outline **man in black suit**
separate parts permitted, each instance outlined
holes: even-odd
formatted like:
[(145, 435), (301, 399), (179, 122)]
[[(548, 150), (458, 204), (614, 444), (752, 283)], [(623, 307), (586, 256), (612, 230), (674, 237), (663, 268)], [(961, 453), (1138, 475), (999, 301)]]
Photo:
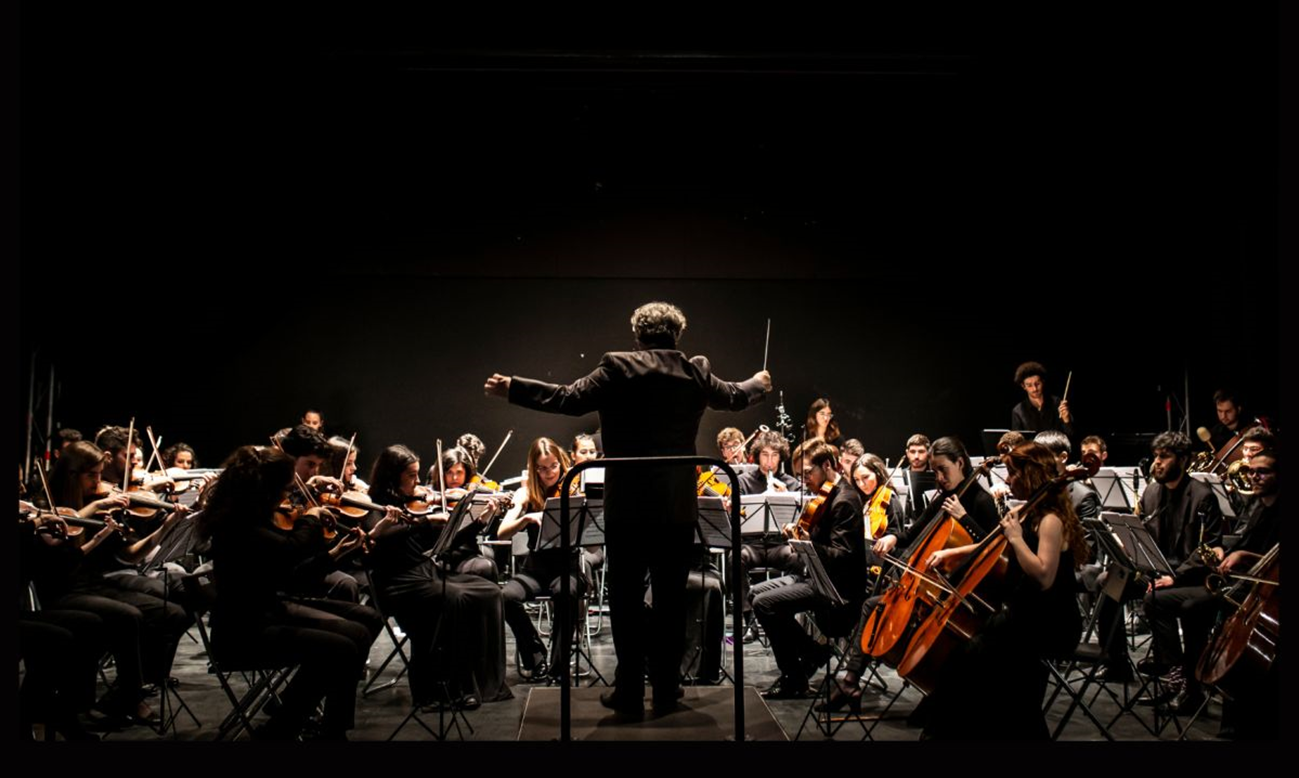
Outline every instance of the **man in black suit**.
[[(614, 561), (608, 572), (610, 614), (618, 663), (614, 692), (601, 696), (605, 706), (635, 717), (643, 713), (645, 656), (649, 654), (654, 710), (661, 713), (676, 708), (683, 643), (686, 577), (689, 571), (697, 508), (693, 468), (680, 466), (624, 470), (610, 469), (605, 478), (606, 538)], [(495, 374), (485, 382), (485, 393), (531, 409), (576, 416), (599, 411), (605, 454), (611, 458), (695, 455), (695, 441), (705, 408), (738, 411), (761, 399), (771, 388), (770, 374), (763, 370), (741, 383), (724, 382), (713, 375), (706, 357), (688, 358), (675, 347), (687, 324), (684, 314), (672, 304), (653, 302), (637, 308), (630, 319), (637, 346), (635, 351), (606, 353), (594, 372), (566, 386)], [(646, 570), (651, 577), (653, 612), (647, 620), (643, 607)]]

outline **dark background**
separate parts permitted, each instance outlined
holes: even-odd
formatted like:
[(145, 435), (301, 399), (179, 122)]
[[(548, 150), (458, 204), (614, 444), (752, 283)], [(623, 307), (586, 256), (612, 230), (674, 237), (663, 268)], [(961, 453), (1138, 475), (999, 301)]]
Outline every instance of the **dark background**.
[[(505, 477), (522, 467), (527, 440), (594, 429), (595, 419), (549, 418), (482, 397), (482, 380), (494, 370), (568, 383), (593, 368), (602, 352), (630, 347), (629, 312), (651, 298), (675, 301), (690, 317), (683, 350), (708, 355), (720, 376), (739, 380), (761, 367), (765, 320), (772, 319), (770, 369), (797, 424), (815, 396), (830, 397), (844, 432), (894, 460), (911, 432), (961, 435), (977, 452), (980, 428), (1005, 426), (1022, 392), (1010, 380), (1019, 361), (1044, 361), (1055, 395), (1074, 371), (1070, 399), (1083, 434), (1164, 430), (1170, 392), (1176, 426), (1189, 379), (1192, 427), (1213, 423), (1212, 390), (1231, 384), (1259, 413), (1279, 417), (1278, 88), (1275, 8), (1217, 8), (1025, 15), (968, 11), (768, 23), (754, 36), (690, 25), (630, 26), (583, 36), (560, 24), (468, 25), (444, 18), (366, 19), (334, 12), (114, 11), (24, 6), (21, 31), (18, 453), (21, 458), (30, 364), (35, 349), (41, 431), (50, 362), (56, 367), (55, 423), (91, 434), (104, 423), (148, 424), (168, 442), (190, 441), (205, 465), (296, 420), (307, 406), (323, 409), (330, 432), (358, 435), (364, 469), (381, 446), (404, 441), (430, 460), (434, 440), (474, 430), (493, 450), (509, 428), (516, 439), (493, 473)], [(709, 453), (718, 428), (775, 425), (775, 395), (767, 404), (735, 416), (706, 415), (698, 446)]]

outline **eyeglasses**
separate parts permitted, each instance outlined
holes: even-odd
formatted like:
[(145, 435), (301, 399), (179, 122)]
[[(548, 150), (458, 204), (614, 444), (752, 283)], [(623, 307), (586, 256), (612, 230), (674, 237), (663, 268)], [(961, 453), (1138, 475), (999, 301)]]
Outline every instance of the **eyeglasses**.
[(1249, 469), (1242, 468), (1242, 470), (1250, 473), (1255, 476), (1269, 476), (1274, 474), (1275, 470), (1270, 467), (1254, 467)]

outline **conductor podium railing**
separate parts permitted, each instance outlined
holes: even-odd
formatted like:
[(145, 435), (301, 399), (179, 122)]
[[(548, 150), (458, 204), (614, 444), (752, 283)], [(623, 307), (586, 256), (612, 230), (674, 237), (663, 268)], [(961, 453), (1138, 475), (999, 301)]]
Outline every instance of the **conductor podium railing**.
[[(738, 576), (741, 566), (741, 503), (738, 487), (738, 478), (734, 470), (721, 459), (701, 456), (665, 456), (659, 457), (608, 458), (579, 463), (566, 473), (560, 485), (560, 545), (565, 557), (572, 552), (572, 540), (569, 528), (570, 488), (573, 481), (582, 471), (592, 468), (627, 470), (668, 465), (717, 467), (728, 476), (732, 485), (730, 510), (732, 567)], [(742, 743), (745, 738), (743, 666), (743, 642), (736, 639), (733, 644), (734, 708), (735, 740)], [(562, 662), (560, 720), (560, 740), (566, 742), (571, 740), (571, 728), (570, 639), (565, 638), (562, 643), (564, 655)], [(556, 635), (571, 636), (573, 627), (569, 622), (568, 608), (557, 608)], [(733, 608), (733, 635), (743, 635), (741, 608)], [(566, 602), (572, 598), (570, 576), (561, 576), (563, 597)]]

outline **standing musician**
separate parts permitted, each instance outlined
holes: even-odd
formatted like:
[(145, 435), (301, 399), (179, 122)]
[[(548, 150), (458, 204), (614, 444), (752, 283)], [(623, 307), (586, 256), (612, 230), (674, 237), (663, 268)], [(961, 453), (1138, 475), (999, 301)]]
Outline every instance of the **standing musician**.
[[(206, 508), (198, 519), (200, 536), (211, 538), (215, 597), (212, 609), (212, 647), (221, 662), (234, 666), (299, 666), (268, 722), (255, 730), (256, 739), (295, 740), (323, 698), (322, 738), (342, 741), (354, 724), (356, 688), (376, 634), (370, 625), (282, 598), (281, 592), (296, 588), (291, 579), (319, 580), (323, 571), (360, 547), (361, 538), (353, 534), (329, 550), (324, 547), (320, 524), (321, 507), (306, 510), (288, 534), (275, 528), (273, 516), (293, 487), (294, 461), (276, 448), (243, 446), (225, 461), (223, 472), (211, 489)], [(352, 616), (368, 611), (368, 621), (380, 620), (374, 610), (355, 605)]]
[(71, 445), (57, 461), (50, 477), (51, 494), (56, 506), (72, 509), (80, 519), (101, 516), (105, 524), (74, 553), (68, 573), (38, 582), (38, 593), (46, 607), (89, 611), (103, 619), (116, 665), (116, 683), (98, 706), (117, 724), (149, 723), (156, 717), (145, 699), (144, 685), (166, 683), (180, 638), (192, 622), (190, 615), (167, 595), (163, 582), (128, 571), (109, 576), (104, 573), (137, 562), (156, 546), (161, 535), (185, 512), (181, 508), (171, 512), (155, 531), (137, 539), (124, 539), (125, 528), (110, 513), (126, 507), (129, 499), (122, 493), (101, 489), (101, 477), (105, 469), (105, 454), (93, 444), (83, 440)]
[(1014, 382), (1026, 392), (1026, 398), (1013, 408), (1010, 430), (1039, 432), (1047, 430), (1056, 430), (1072, 437), (1074, 426), (1067, 400), (1063, 401), (1054, 396), (1046, 396), (1044, 385), (1046, 370), (1041, 363), (1031, 361), (1020, 364), (1015, 371)]
[(1000, 520), (993, 497), (980, 487), (971, 487), (958, 499), (954, 493), (971, 471), (970, 461), (963, 444), (957, 437), (949, 436), (934, 441), (930, 449), (930, 460), (940, 492), (913, 523), (910, 529), (897, 534), (890, 528), (883, 537), (875, 539), (872, 550), (876, 555), (886, 555), (893, 551), (901, 541), (904, 547), (923, 537), (929, 524), (940, 516), (945, 515), (962, 522), (976, 540), (994, 529)]
[[(368, 559), (371, 581), (387, 615), (394, 617), (412, 640), (411, 694), (418, 705), (439, 703), (435, 652), (441, 647), (448, 651), (445, 670), (449, 678), (448, 695), (464, 709), (476, 709), (482, 701), (504, 700), (512, 696), (506, 681), (503, 600), (499, 586), (477, 575), (444, 572), (424, 553), (435, 545), (443, 525), (422, 521), (393, 522), (391, 512), (382, 518), (372, 513), (368, 523), (377, 542)], [(420, 464), (417, 456), (407, 446), (393, 445), (383, 450), (373, 466), (370, 497), (376, 504), (401, 507), (418, 496)]]
[(831, 621), (856, 621), (864, 598), (866, 563), (862, 500), (856, 488), (840, 476), (834, 450), (824, 441), (812, 439), (794, 455), (794, 465), (809, 492), (824, 495), (824, 501), (809, 520), (782, 527), (782, 533), (791, 538), (800, 534), (800, 525), (812, 523), (806, 532), (834, 585), (847, 604), (834, 608), (821, 599), (803, 575), (790, 575), (757, 584), (749, 591), (752, 607), (768, 638), (781, 672), (779, 679), (763, 693), (763, 697), (781, 699), (804, 697), (808, 690), (808, 678), (828, 659), (830, 647), (813, 641), (796, 620), (797, 613), (816, 609), (818, 622), (826, 632), (833, 632)]
[[(505, 618), (513, 632), (523, 668), (536, 680), (545, 680), (550, 673), (558, 674), (557, 662), (563, 661), (559, 653), (563, 641), (553, 639), (549, 662), (545, 646), (523, 605), (544, 592), (550, 593), (557, 609), (566, 607), (570, 627), (576, 627), (579, 602), (587, 584), (571, 560), (564, 559), (562, 548), (556, 547), (527, 553), (521, 569), (503, 588)], [(542, 522), (542, 512), (548, 498), (559, 496), (560, 481), (570, 466), (567, 454), (555, 441), (542, 436), (529, 446), (526, 481), (514, 494), (512, 508), (506, 513), (497, 532), (498, 539), (509, 539), (522, 530), (528, 534), (530, 547), (536, 546)], [(571, 602), (563, 603), (562, 578), (566, 574), (570, 579)]]
[[(666, 713), (676, 708), (685, 614), (684, 591), (698, 512), (693, 469), (662, 467), (633, 473), (611, 470), (606, 473), (605, 502), (607, 543), (616, 560), (607, 573), (617, 665), (615, 691), (602, 697), (602, 703), (625, 715), (643, 716), (645, 659), (648, 651), (655, 712)], [(639, 307), (630, 318), (637, 346), (634, 351), (606, 353), (594, 372), (565, 387), (496, 373), (486, 383), (484, 392), (533, 409), (575, 415), (599, 411), (605, 453), (611, 457), (692, 455), (704, 409), (742, 410), (770, 391), (770, 376), (764, 369), (743, 383), (725, 382), (713, 375), (708, 360), (701, 356), (688, 359), (676, 346), (687, 325), (685, 315), (673, 305), (656, 301)], [(643, 609), (646, 570), (650, 573), (654, 605), (651, 625)]]
[(807, 439), (818, 438), (838, 448), (843, 445), (844, 440), (838, 424), (834, 419), (834, 415), (828, 399), (824, 398), (816, 398), (809, 407), (805, 427)]
[[(454, 506), (457, 501), (466, 498), (468, 486), (477, 474), (476, 466), (470, 453), (456, 446), (444, 451), (442, 457), (442, 475), (445, 480), (445, 485), (438, 479), (438, 468), (436, 464), (428, 469), (428, 481), (432, 489), (445, 494), (448, 507)], [(454, 543), (445, 553), (445, 562), (451, 570), (457, 573), (476, 575), (494, 583), (499, 580), (499, 568), (494, 560), (482, 554), (477, 539), (480, 529), (470, 533), (467, 529), (454, 539)], [(470, 506), (476, 527), (480, 528), (490, 524), (503, 510), (502, 503), (493, 501), (488, 505), (477, 508)]]
[[(1076, 599), (1073, 573), (1090, 554), (1080, 524), (1066, 493), (1048, 494), (1024, 516), (1017, 507), (999, 521), (1010, 559), (1005, 582), (1011, 587), (1002, 605), (944, 666), (938, 685), (930, 699), (930, 714), (922, 737), (945, 739), (1049, 739), (1042, 706), (1048, 673), (1041, 660), (1066, 656), (1076, 648), (1083, 628)], [(1007, 457), (1008, 482), (1015, 497), (1024, 501), (1057, 476), (1056, 458), (1048, 449), (1034, 442), (1015, 447)], [(927, 562), (951, 570), (978, 545), (935, 551)]]

